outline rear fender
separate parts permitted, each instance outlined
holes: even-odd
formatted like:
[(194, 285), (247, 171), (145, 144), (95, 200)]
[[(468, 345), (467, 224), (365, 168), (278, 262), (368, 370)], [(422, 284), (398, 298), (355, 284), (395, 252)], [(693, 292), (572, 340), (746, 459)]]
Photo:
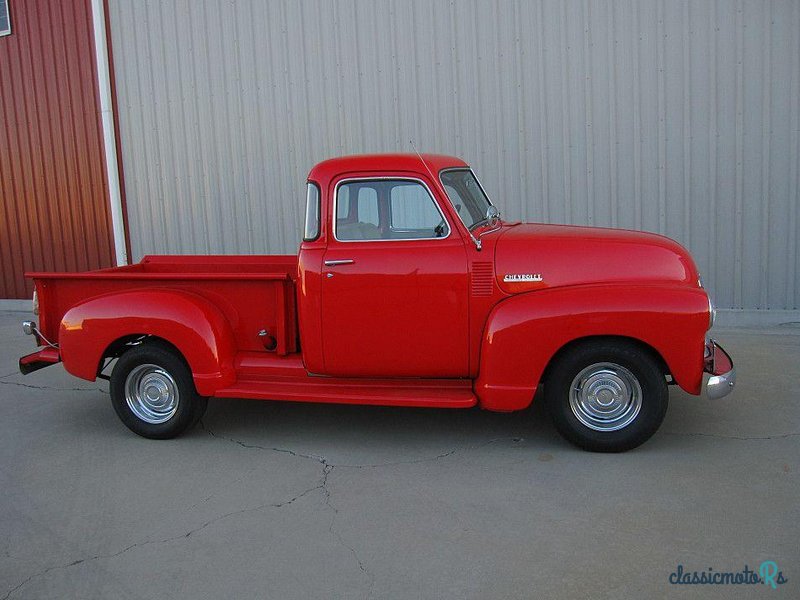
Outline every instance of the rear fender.
[(502, 411), (519, 410), (529, 405), (548, 364), (560, 349), (570, 342), (594, 336), (618, 336), (636, 340), (650, 347), (660, 355), (676, 383), (689, 394), (699, 394), (702, 381), (705, 334), (709, 323), (707, 295), (702, 289), (683, 286), (620, 285), (559, 287), (518, 295), (497, 304), (488, 317), (481, 346), (480, 371), (475, 388), (481, 404), (486, 409)]
[(219, 388), (228, 386), (236, 380), (233, 362), (235, 343), (229, 323), (217, 307), (201, 296), (180, 290), (148, 289), (99, 296), (74, 306), (63, 317), (59, 332), (61, 356), (66, 370), (77, 377), (94, 381), (105, 352), (116, 340), (136, 334), (152, 335), (166, 340), (181, 353), (191, 369), (197, 391), (200, 395), (211, 396)]

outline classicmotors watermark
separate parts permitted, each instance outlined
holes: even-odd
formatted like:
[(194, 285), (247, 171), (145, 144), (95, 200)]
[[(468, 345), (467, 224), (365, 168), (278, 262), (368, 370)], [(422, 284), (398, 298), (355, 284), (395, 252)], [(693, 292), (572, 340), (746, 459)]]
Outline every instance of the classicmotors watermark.
[(788, 582), (788, 578), (785, 577), (775, 561), (768, 560), (761, 563), (757, 570), (751, 569), (746, 564), (741, 571), (718, 571), (709, 566), (706, 570), (696, 571), (686, 570), (683, 565), (679, 564), (676, 570), (669, 575), (669, 583), (675, 585), (765, 585), (774, 589)]

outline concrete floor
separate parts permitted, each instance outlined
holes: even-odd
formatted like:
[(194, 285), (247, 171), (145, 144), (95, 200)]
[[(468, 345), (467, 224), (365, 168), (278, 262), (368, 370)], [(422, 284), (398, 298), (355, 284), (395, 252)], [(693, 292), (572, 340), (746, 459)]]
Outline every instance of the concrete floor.
[[(91, 384), (68, 376), (59, 365), (24, 377), (16, 372), (16, 359), (33, 348), (18, 328), (26, 313), (1, 312), (0, 325), (0, 600), (26, 598), (232, 598), (319, 599), (338, 598), (503, 598), (736, 597), (800, 597), (800, 478), (800, 414), (797, 389), (800, 360), (800, 327), (714, 331), (737, 362), (740, 383), (732, 396), (715, 402), (671, 389), (669, 412), (660, 432), (640, 449), (621, 455), (589, 454), (562, 442), (539, 406), (521, 414), (272, 403), (242, 400), (212, 400), (202, 426), (177, 440), (157, 442), (136, 437), (119, 422), (109, 402), (106, 382)], [(680, 563), (688, 570), (736, 571), (774, 559), (789, 581), (775, 591), (766, 586), (672, 586), (667, 579)]]

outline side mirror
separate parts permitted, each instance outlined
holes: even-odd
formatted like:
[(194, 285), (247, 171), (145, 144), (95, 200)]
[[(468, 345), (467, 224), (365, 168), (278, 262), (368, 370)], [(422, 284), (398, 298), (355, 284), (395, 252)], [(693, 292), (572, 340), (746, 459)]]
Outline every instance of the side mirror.
[(497, 223), (500, 217), (500, 212), (494, 205), (490, 205), (487, 209), (485, 217), (486, 217), (486, 220), (490, 227), (494, 227)]
[(479, 252), (481, 249), (481, 242), (480, 237), (486, 233), (497, 230), (499, 221), (500, 212), (495, 206), (491, 205), (487, 208), (485, 215), (485, 220), (490, 229), (481, 231), (476, 239), (471, 232), (469, 234), (477, 249)]

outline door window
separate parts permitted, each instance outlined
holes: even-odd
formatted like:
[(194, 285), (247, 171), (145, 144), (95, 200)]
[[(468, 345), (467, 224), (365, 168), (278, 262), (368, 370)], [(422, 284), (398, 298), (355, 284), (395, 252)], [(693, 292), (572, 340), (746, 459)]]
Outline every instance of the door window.
[(417, 180), (399, 179), (382, 179), (378, 180), (354, 180), (342, 182), (337, 186), (335, 236), (340, 241), (402, 240), (434, 239), (447, 237), (450, 232), (448, 223), (426, 186)]

